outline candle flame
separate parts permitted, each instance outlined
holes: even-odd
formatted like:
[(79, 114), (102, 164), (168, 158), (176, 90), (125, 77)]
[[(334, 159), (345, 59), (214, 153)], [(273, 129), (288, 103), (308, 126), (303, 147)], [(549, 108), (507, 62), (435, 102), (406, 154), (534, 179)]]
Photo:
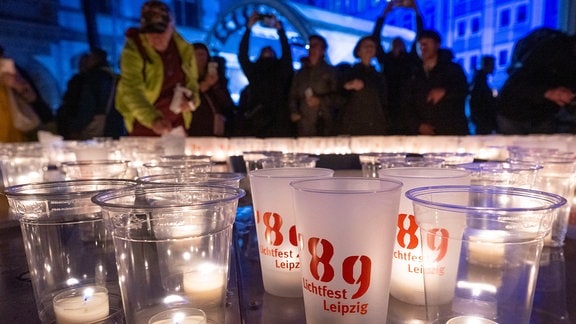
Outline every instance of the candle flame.
[(183, 322), (186, 316), (185, 313), (181, 312), (178, 312), (174, 314), (172, 318), (172, 323), (174, 324), (178, 324)]
[(87, 302), (94, 294), (95, 291), (94, 288), (90, 287), (83, 290), (83, 302)]

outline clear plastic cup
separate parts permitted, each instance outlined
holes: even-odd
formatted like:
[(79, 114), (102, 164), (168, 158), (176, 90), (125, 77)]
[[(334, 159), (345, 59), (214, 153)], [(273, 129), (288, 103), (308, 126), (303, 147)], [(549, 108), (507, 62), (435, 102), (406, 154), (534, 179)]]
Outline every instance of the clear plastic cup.
[(205, 311), (210, 319), (224, 312), (228, 277), (229, 258), (232, 239), (232, 226), (234, 222), (238, 200), (245, 193), (241, 189), (225, 186), (215, 186), (191, 184), (150, 184), (124, 189), (104, 192), (92, 198), (95, 203), (101, 206), (104, 219), (113, 236), (120, 282), (120, 287), (127, 323), (146, 323), (154, 316), (175, 307), (199, 308)]
[(508, 187), (486, 186), (431, 186), (415, 188), (406, 192), (406, 197), (413, 201), (416, 221), (421, 230), (424, 278), (428, 321), (435, 323), (460, 323), (473, 319), (480, 323), (529, 323), (530, 319), (541, 254), (546, 234), (550, 231), (554, 218), (562, 206), (566, 204), (566, 199), (556, 194), (528, 189)]

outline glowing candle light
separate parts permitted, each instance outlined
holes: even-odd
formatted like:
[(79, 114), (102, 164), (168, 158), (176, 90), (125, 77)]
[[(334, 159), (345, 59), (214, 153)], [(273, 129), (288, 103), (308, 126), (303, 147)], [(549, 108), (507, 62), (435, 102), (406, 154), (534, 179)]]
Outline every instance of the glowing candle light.
[(101, 320), (109, 315), (109, 305), (108, 292), (106, 288), (93, 286), (94, 287), (73, 288), (60, 293), (55, 296), (53, 302), (57, 324), (65, 324), (86, 323)]

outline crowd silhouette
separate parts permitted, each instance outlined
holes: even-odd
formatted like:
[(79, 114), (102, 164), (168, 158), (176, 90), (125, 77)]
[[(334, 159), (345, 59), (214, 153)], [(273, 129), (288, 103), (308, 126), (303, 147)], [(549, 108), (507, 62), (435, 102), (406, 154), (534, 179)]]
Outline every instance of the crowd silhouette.
[[(306, 136), (525, 134), (576, 133), (576, 36), (548, 28), (538, 28), (517, 43), (514, 49), (507, 79), (501, 89), (494, 89), (489, 82), (495, 67), (495, 57), (486, 52), (471, 79), (467, 80), (464, 70), (455, 60), (450, 49), (442, 47), (442, 35), (431, 29), (427, 29), (415, 1), (389, 2), (376, 20), (371, 34), (360, 37), (355, 47), (350, 49), (357, 61), (331, 65), (325, 57), (330, 44), (319, 33), (308, 38), (306, 56), (299, 58), (300, 68), (294, 69), (294, 60), (282, 19), (271, 14), (254, 11), (248, 18), (238, 49), (238, 61), (248, 83), (235, 104), (228, 88), (226, 60), (202, 42), (190, 43), (177, 32), (170, 8), (162, 1), (153, 0), (143, 3), (139, 27), (128, 28), (120, 63), (120, 75), (115, 75), (107, 62), (105, 50), (95, 49), (83, 55), (76, 75), (70, 80), (57, 114), (58, 133), (69, 139), (81, 140), (99, 136), (158, 136), (177, 131), (188, 136), (225, 136), (283, 137)], [(415, 39), (409, 48), (402, 38), (393, 38), (386, 51), (382, 39), (382, 31), (388, 15), (400, 6), (412, 11), (416, 26)], [(252, 29), (257, 25), (277, 32), (279, 52), (273, 47), (251, 48)], [(5, 136), (0, 140), (5, 142), (26, 140), (25, 136)], [(259, 50), (257, 60), (251, 60), (250, 51)], [(9, 84), (4, 75), (3, 84)], [(44, 116), (47, 122), (53, 118)]]

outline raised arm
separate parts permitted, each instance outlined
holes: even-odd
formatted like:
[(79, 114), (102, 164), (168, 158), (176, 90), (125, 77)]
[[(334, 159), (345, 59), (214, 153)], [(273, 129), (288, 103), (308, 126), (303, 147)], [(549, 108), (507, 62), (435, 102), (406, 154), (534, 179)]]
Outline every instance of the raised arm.
[(252, 26), (258, 21), (258, 14), (254, 11), (249, 18), (247, 22), (246, 29), (241, 39), (239, 47), (238, 58), (239, 63), (244, 73), (249, 80), (252, 73), (252, 63), (249, 57), (249, 41), (250, 39)]

